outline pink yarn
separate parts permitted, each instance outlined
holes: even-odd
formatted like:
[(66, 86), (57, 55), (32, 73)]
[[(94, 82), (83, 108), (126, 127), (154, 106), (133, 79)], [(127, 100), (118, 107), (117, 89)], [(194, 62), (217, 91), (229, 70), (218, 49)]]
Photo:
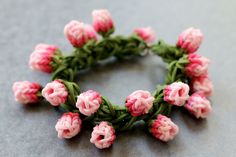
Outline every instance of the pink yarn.
[(50, 64), (52, 60), (52, 57), (58, 49), (57, 47), (53, 45), (43, 44), (40, 44), (36, 45), (35, 49), (31, 55), (30, 54), (29, 64), (30, 68), (34, 70), (37, 70), (49, 73), (53, 70)]
[(212, 110), (212, 108), (209, 101), (201, 94), (197, 93), (193, 93), (195, 94), (192, 94), (188, 100), (187, 104), (184, 107), (197, 118), (206, 118)]
[(87, 90), (89, 91), (80, 94), (77, 98), (76, 106), (82, 114), (85, 114), (83, 115), (89, 116), (96, 112), (99, 108), (101, 103), (102, 103), (102, 100), (101, 96), (98, 92), (91, 90)]
[(213, 93), (213, 86), (212, 82), (207, 75), (205, 76), (196, 77), (192, 78), (191, 83), (191, 89), (194, 93), (195, 92), (201, 93), (206, 96), (211, 96)]
[(180, 34), (178, 38), (177, 45), (177, 46), (182, 48), (186, 50), (188, 54), (189, 53), (192, 53), (196, 51), (199, 47), (203, 39), (203, 33), (198, 29), (196, 29), (192, 27), (190, 28), (189, 28)]
[(21, 82), (15, 82), (12, 87), (12, 88), (15, 98), (16, 101), (23, 104), (34, 103), (38, 102), (39, 99), (38, 98), (37, 93), (40, 92), (41, 88), (40, 84), (39, 84), (35, 82), (23, 81)]
[(93, 20), (93, 26), (96, 31), (96, 32), (101, 33), (105, 33), (109, 32), (109, 30), (114, 28), (114, 26), (112, 18), (108, 10), (102, 9), (104, 10), (95, 10), (92, 12)]
[(49, 83), (47, 83), (47, 85), (43, 88), (42, 93), (43, 97), (54, 106), (59, 106), (61, 104), (66, 102), (68, 94), (68, 92), (64, 84), (59, 80), (55, 80)]
[(65, 26), (64, 31), (65, 36), (66, 36), (73, 46), (78, 47), (82, 47), (90, 40), (97, 40), (96, 33), (92, 27), (92, 26), (83, 23), (78, 21), (73, 20), (73, 21), (70, 22)]
[(136, 28), (134, 31), (135, 34), (137, 35), (146, 42), (150, 43), (154, 41), (156, 36), (155, 33), (155, 31), (150, 27), (147, 27), (143, 28)]
[(163, 92), (164, 94), (164, 101), (165, 101), (171, 104), (178, 106), (180, 106), (184, 105), (185, 101), (189, 98), (188, 92), (189, 94), (189, 86), (187, 84), (180, 82), (175, 82), (171, 84), (166, 86)]
[(82, 122), (80, 118), (78, 113), (74, 113), (70, 112), (68, 113), (64, 113), (62, 117), (60, 118), (56, 124), (55, 128), (58, 133), (58, 138), (64, 138), (68, 139), (73, 137), (77, 135), (80, 131), (82, 127)]
[(151, 108), (152, 108), (153, 104), (154, 98), (150, 93), (151, 92), (141, 90), (137, 90), (131, 94), (126, 98), (126, 104), (125, 104), (132, 116), (140, 116), (140, 115), (148, 113)]
[(166, 142), (173, 139), (177, 134), (178, 134), (179, 130), (178, 126), (171, 121), (171, 119), (163, 115), (159, 114), (156, 119), (151, 126), (151, 128), (150, 130), (153, 136), (158, 139), (162, 141)]
[(189, 54), (188, 57), (189, 64), (187, 64), (186, 68), (185, 66), (185, 71), (188, 76), (193, 77), (197, 77), (205, 75), (209, 74), (208, 73), (208, 68), (210, 61), (210, 60), (198, 54), (194, 53), (193, 54)]
[(114, 141), (116, 137), (114, 128), (107, 123), (107, 122), (104, 121), (102, 122), (98, 125), (96, 125), (93, 129), (92, 135), (90, 141), (92, 143), (94, 143), (97, 148), (102, 149), (110, 147), (114, 142)]

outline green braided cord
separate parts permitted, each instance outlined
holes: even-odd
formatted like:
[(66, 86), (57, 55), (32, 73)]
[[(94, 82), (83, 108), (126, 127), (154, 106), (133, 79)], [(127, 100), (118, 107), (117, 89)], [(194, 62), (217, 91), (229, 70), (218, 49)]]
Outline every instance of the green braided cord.
[(74, 81), (76, 77), (76, 75), (78, 71), (92, 66), (97, 63), (97, 62), (108, 58), (113, 56), (120, 59), (124, 59), (129, 57), (132, 56), (141, 56), (141, 55), (148, 47), (146, 43), (141, 39), (135, 35), (133, 35), (129, 37), (120, 36), (108, 37), (104, 38), (98, 42), (93, 40), (90, 41), (85, 45), (81, 48), (75, 48), (72, 54), (67, 56), (62, 56), (61, 54), (57, 54), (53, 56), (53, 60), (51, 64), (52, 68), (53, 66), (52, 80), (58, 79), (62, 79), (70, 81)]
[[(102, 121), (106, 121), (112, 124), (114, 128), (118, 131), (124, 131), (129, 129), (138, 121), (143, 121), (147, 124), (149, 124), (151, 120), (155, 119), (158, 114), (162, 114), (168, 116), (170, 115), (171, 111), (172, 105), (164, 101), (164, 96), (163, 91), (166, 85), (159, 85), (157, 87), (153, 94), (154, 98), (153, 106), (147, 114), (136, 117), (133, 117), (125, 106), (118, 106), (113, 104), (106, 98), (102, 96), (102, 103), (96, 113), (90, 116), (85, 116), (79, 112), (79, 111), (75, 106), (76, 100), (76, 96), (80, 94), (80, 89), (76, 83), (63, 80), (62, 81), (68, 90), (69, 95), (66, 103), (59, 106), (66, 112), (75, 112), (80, 113), (80, 116), (84, 123), (85, 124), (95, 125), (100, 123)], [(168, 64), (167, 68), (168, 70), (166, 78), (166, 84), (169, 84), (177, 81), (181, 81), (187, 83), (187, 79), (184, 73), (184, 68), (188, 62), (187, 55), (184, 55), (177, 60), (174, 60)]]
[[(84, 122), (84, 124), (96, 125), (102, 121), (106, 121), (112, 124), (117, 131), (124, 131), (129, 129), (138, 121), (144, 121), (148, 125), (159, 114), (170, 116), (172, 105), (164, 101), (164, 96), (163, 91), (166, 86), (167, 85), (177, 81), (188, 83), (188, 80), (184, 73), (184, 69), (188, 62), (187, 56), (184, 50), (175, 46), (168, 45), (161, 40), (154, 44), (149, 46), (140, 38), (135, 35), (129, 37), (119, 36), (108, 36), (113, 32), (106, 34), (102, 34), (103, 38), (102, 40), (98, 41), (91, 40), (81, 48), (75, 48), (72, 54), (64, 57), (61, 52), (57, 50), (50, 65), (53, 67), (52, 80), (61, 79), (68, 91), (68, 100), (59, 106), (66, 112), (74, 112), (79, 113), (81, 118)], [(162, 58), (167, 64), (167, 75), (165, 79), (165, 85), (158, 85), (153, 94), (155, 99), (152, 107), (147, 114), (136, 117), (133, 117), (125, 106), (118, 106), (113, 104), (103, 96), (102, 99), (102, 103), (96, 113), (90, 116), (86, 116), (80, 113), (76, 106), (77, 95), (81, 93), (79, 86), (73, 82), (75, 79), (78, 71), (92, 66), (98, 62), (113, 56), (119, 59), (129, 58), (131, 56), (141, 56), (144, 51), (151, 51)]]
[(151, 46), (151, 49), (153, 53), (159, 56), (163, 59), (164, 62), (169, 63), (170, 63), (175, 60), (177, 61), (180, 58), (186, 53), (184, 49), (176, 47), (177, 46), (174, 46), (167, 44), (162, 40), (159, 41), (155, 44)]

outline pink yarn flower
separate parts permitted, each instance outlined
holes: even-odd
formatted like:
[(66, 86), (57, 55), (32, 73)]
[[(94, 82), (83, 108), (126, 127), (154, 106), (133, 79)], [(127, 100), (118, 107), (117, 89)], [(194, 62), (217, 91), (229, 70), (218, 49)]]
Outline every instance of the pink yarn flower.
[(168, 102), (169, 103), (177, 106), (181, 106), (184, 105), (184, 104), (189, 97), (188, 92), (189, 94), (189, 86), (187, 84), (180, 82), (175, 82), (171, 84), (166, 86), (163, 92), (164, 96), (164, 101)]
[(153, 104), (154, 98), (150, 93), (151, 92), (141, 90), (137, 90), (131, 94), (126, 98), (126, 104), (125, 104), (132, 116), (140, 116), (140, 115), (148, 113), (151, 108), (152, 108)]
[(50, 64), (52, 60), (52, 56), (56, 54), (54, 53), (59, 50), (56, 46), (52, 45), (43, 44), (40, 44), (36, 45), (35, 49), (31, 55), (30, 54), (29, 64), (30, 68), (34, 70), (37, 70), (49, 73), (52, 72), (53, 69), (51, 65)]
[(89, 116), (96, 112), (99, 108), (101, 103), (102, 103), (102, 99), (101, 95), (97, 92), (92, 90), (87, 90), (89, 91), (80, 94), (77, 98), (76, 106), (82, 114), (87, 115), (85, 116)]
[(163, 115), (159, 114), (157, 117), (157, 119), (153, 122), (151, 126), (150, 131), (154, 137), (162, 141), (166, 142), (173, 139), (177, 134), (178, 134), (179, 130), (178, 126), (171, 121), (171, 119)]
[(55, 126), (55, 128), (58, 133), (58, 138), (63, 138), (68, 139), (73, 137), (77, 135), (80, 131), (82, 127), (82, 122), (80, 118), (78, 113), (74, 113), (70, 112), (68, 113), (64, 113), (63, 115), (58, 121)]
[(42, 93), (43, 97), (54, 106), (59, 106), (61, 104), (66, 102), (68, 94), (68, 92), (64, 84), (59, 80), (55, 80), (49, 83), (47, 83), (47, 85), (43, 88)]
[(101, 34), (105, 34), (111, 32), (109, 31), (114, 32), (110, 30), (114, 29), (114, 26), (112, 18), (108, 10), (103, 9), (101, 10), (95, 10), (92, 12), (93, 20), (93, 26), (96, 31), (97, 32)]
[(209, 74), (208, 73), (208, 68), (210, 61), (210, 60), (198, 54), (194, 53), (195, 54), (189, 54), (188, 56), (188, 60), (189, 62), (185, 68), (185, 71), (188, 76), (193, 77), (197, 77), (205, 75)]
[(205, 76), (196, 77), (192, 78), (191, 83), (191, 89), (194, 93), (195, 92), (201, 93), (206, 96), (211, 96), (213, 92), (213, 86), (212, 82), (207, 75)]
[(193, 93), (195, 94), (192, 94), (188, 100), (187, 104), (184, 107), (197, 118), (206, 118), (212, 110), (212, 108), (209, 101), (201, 94), (197, 93)]
[(134, 33), (146, 42), (150, 43), (154, 41), (156, 36), (154, 31), (151, 27), (148, 27), (144, 28), (138, 28), (134, 30)]
[(35, 82), (23, 81), (21, 82), (15, 82), (12, 87), (12, 88), (15, 98), (16, 101), (23, 104), (34, 103), (38, 102), (39, 100), (38, 96), (37, 95), (38, 91), (39, 93), (41, 89), (41, 85)]
[(114, 142), (114, 141), (116, 137), (115, 133), (115, 129), (106, 122), (104, 121), (102, 122), (98, 125), (96, 125), (93, 129), (92, 135), (90, 141), (92, 143), (94, 143), (97, 148), (102, 149), (110, 147)]
[(203, 39), (203, 33), (198, 29), (196, 29), (192, 27), (190, 28), (189, 28), (180, 34), (178, 38), (177, 45), (177, 46), (182, 48), (186, 50), (188, 54), (189, 53), (192, 53), (196, 51), (199, 47)]
[(64, 29), (64, 33), (65, 35), (71, 43), (72, 45), (79, 48), (84, 46), (89, 40), (97, 40), (96, 33), (93, 28), (93, 27), (87, 24), (85, 24), (81, 22), (73, 20), (66, 25)]

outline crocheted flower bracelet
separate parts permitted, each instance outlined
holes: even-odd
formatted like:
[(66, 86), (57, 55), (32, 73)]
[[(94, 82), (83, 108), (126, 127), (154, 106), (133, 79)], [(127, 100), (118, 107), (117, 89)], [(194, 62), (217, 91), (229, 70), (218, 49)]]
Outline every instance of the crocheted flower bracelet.
[[(150, 27), (135, 29), (133, 34), (129, 36), (112, 35), (114, 31), (114, 23), (108, 10), (96, 10), (92, 12), (93, 18), (93, 26), (76, 21), (72, 21), (65, 26), (64, 33), (70, 42), (74, 46), (74, 50), (71, 55), (64, 56), (57, 46), (44, 44), (40, 44), (36, 46), (34, 52), (31, 54), (29, 64), (32, 69), (52, 73), (52, 81), (43, 87), (38, 83), (26, 81), (13, 83), (13, 89), (15, 100), (23, 104), (32, 104), (41, 101), (47, 101), (61, 111), (65, 112), (57, 122), (55, 127), (59, 138), (64, 138), (68, 139), (74, 137), (80, 132), (82, 125), (90, 125), (94, 126), (90, 141), (97, 147), (101, 149), (110, 147), (113, 143), (116, 137), (115, 132), (128, 130), (139, 121), (143, 121), (151, 134), (156, 138), (162, 141), (168, 141), (173, 139), (177, 134), (179, 130), (178, 126), (168, 117), (170, 115), (173, 105), (182, 109), (182, 106), (197, 118), (206, 118), (212, 109), (209, 100), (206, 98), (211, 95), (213, 90), (213, 86), (208, 76), (208, 70), (209, 60), (201, 55), (195, 53), (199, 47), (203, 39), (203, 35), (200, 30), (194, 28), (190, 28), (181, 33), (175, 46), (169, 45), (161, 40), (154, 44), (151, 44), (155, 37), (155, 33)], [(92, 90), (81, 92), (79, 85), (74, 82), (79, 71), (97, 64), (101, 61), (110, 57), (115, 57), (119, 59), (128, 59), (134, 56), (144, 56), (152, 53), (158, 55), (167, 63), (167, 74), (164, 85), (158, 85), (152, 95), (149, 91), (138, 90), (130, 94), (126, 99), (125, 106), (118, 106), (113, 104), (99, 93)], [(98, 41), (96, 33), (102, 36)]]

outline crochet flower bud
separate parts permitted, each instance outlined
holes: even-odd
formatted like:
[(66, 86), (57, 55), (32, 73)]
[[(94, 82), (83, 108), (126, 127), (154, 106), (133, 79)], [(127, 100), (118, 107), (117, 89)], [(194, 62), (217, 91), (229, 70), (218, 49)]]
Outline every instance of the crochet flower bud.
[(198, 54), (194, 53), (195, 54), (189, 54), (188, 56), (188, 60), (189, 62), (185, 68), (185, 71), (188, 76), (192, 77), (196, 77), (206, 75), (208, 74), (208, 68), (210, 61), (210, 60)]
[(195, 94), (192, 94), (188, 100), (187, 104), (184, 107), (197, 118), (206, 118), (212, 110), (212, 108), (209, 101), (202, 95), (198, 93), (193, 93)]
[(206, 76), (194, 77), (191, 81), (191, 89), (194, 93), (195, 92), (201, 93), (206, 96), (211, 96), (213, 92), (213, 86), (212, 82), (207, 75)]
[(58, 138), (64, 138), (68, 139), (73, 137), (77, 135), (80, 131), (82, 126), (82, 122), (80, 118), (78, 113), (74, 113), (70, 112), (68, 113), (64, 113), (62, 117), (60, 118), (56, 124), (55, 128), (58, 133)]
[(159, 114), (157, 117), (157, 119), (153, 122), (151, 126), (150, 131), (154, 137), (162, 141), (166, 142), (173, 139), (177, 134), (178, 134), (179, 130), (178, 126), (171, 121), (171, 119), (163, 115)]
[(92, 12), (93, 20), (93, 26), (97, 33), (98, 32), (100, 34), (105, 34), (103, 35), (107, 34), (107, 35), (111, 34), (114, 30), (114, 26), (112, 18), (108, 10), (102, 9), (104, 10), (95, 10)]
[(102, 100), (101, 96), (98, 92), (91, 90), (87, 90), (89, 91), (80, 94), (77, 98), (76, 106), (82, 114), (85, 114), (83, 115), (89, 116), (96, 112), (99, 108), (101, 103), (102, 103)]
[(35, 82), (24, 81), (20, 82), (15, 82), (12, 87), (12, 88), (15, 98), (16, 101), (23, 104), (34, 103), (38, 102), (39, 101), (39, 97), (37, 95), (38, 92), (40, 92), (41, 88), (40, 84), (39, 84)]
[(38, 44), (33, 52), (30, 56), (29, 63), (30, 68), (34, 70), (37, 70), (49, 73), (52, 72), (53, 69), (51, 65), (50, 64), (52, 61), (52, 56), (55, 55), (56, 51), (59, 50), (56, 46), (52, 45), (42, 44)]
[(64, 84), (59, 80), (55, 80), (49, 83), (47, 83), (47, 85), (43, 88), (42, 93), (43, 97), (54, 106), (59, 106), (61, 104), (66, 102), (68, 94), (68, 92)]
[(140, 115), (148, 113), (151, 108), (152, 108), (153, 104), (154, 98), (150, 93), (151, 92), (141, 90), (137, 90), (131, 94), (126, 98), (126, 104), (125, 104), (132, 116), (140, 116)]
[(190, 28), (189, 28), (180, 34), (178, 38), (177, 45), (177, 46), (182, 48), (186, 50), (187, 53), (192, 53), (196, 51), (199, 47), (203, 39), (203, 33), (198, 29), (196, 29), (192, 27)]
[(154, 30), (150, 27), (147, 27), (143, 28), (138, 28), (134, 30), (134, 33), (146, 42), (150, 43), (154, 41), (156, 36)]
[(104, 121), (102, 122), (98, 125), (96, 125), (93, 129), (92, 135), (90, 141), (91, 143), (95, 144), (96, 147), (100, 149), (108, 148), (109, 147), (113, 144), (116, 137), (115, 133), (115, 129), (106, 122)]
[(175, 82), (171, 84), (166, 86), (163, 92), (164, 96), (164, 101), (168, 102), (168, 103), (173, 105), (180, 106), (184, 105), (184, 104), (189, 97), (188, 92), (189, 94), (189, 86), (187, 84), (180, 82)]
[(65, 36), (66, 36), (72, 45), (79, 48), (84, 46), (88, 41), (92, 40), (96, 40), (96, 33), (93, 28), (93, 27), (87, 24), (86, 24), (74, 20), (70, 22), (65, 26), (64, 31)]

